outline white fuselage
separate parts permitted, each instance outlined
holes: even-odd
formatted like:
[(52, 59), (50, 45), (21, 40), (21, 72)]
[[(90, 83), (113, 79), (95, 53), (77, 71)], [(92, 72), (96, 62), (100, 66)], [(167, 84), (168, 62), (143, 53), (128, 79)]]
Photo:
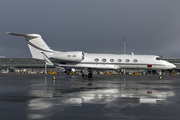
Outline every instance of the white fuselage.
[(66, 67), (78, 68), (82, 68), (101, 69), (116, 70), (123, 69), (149, 69), (162, 70), (175, 68), (175, 65), (172, 64), (166, 61), (162, 60), (157, 56), (153, 55), (136, 55), (118, 54), (100, 54), (84, 53), (84, 59), (80, 62), (71, 62), (65, 61), (64, 60), (65, 64), (59, 64), (59, 66)]

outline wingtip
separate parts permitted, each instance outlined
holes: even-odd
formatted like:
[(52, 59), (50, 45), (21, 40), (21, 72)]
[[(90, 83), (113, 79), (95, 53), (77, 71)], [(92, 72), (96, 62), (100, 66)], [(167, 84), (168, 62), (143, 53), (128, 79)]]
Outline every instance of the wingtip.
[(6, 32), (6, 34), (11, 35), (15, 35), (15, 33), (10, 32)]
[(12, 33), (9, 32), (4, 33), (10, 35)]

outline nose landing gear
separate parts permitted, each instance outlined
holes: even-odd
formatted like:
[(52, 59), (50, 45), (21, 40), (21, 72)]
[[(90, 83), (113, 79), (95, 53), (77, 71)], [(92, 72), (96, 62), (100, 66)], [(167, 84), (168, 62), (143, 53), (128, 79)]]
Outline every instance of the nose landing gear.
[(159, 77), (158, 77), (161, 81), (163, 79), (162, 72), (160, 69), (159, 73)]
[(163, 80), (163, 76), (161, 74), (158, 78), (161, 80), (162, 78)]

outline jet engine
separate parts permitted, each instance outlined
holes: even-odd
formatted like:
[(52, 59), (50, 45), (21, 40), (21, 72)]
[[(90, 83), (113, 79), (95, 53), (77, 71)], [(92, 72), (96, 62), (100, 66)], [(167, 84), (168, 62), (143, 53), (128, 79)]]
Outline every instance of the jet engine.
[(70, 52), (66, 52), (58, 53), (54, 53), (52, 57), (54, 59), (56, 59), (62, 62), (81, 62), (84, 58), (84, 53), (81, 51), (74, 51)]

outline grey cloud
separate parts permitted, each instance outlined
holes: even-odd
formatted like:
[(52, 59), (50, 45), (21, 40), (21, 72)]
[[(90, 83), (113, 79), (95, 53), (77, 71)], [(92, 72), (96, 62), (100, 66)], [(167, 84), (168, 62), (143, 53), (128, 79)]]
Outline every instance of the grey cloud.
[[(136, 54), (160, 54), (161, 51), (165, 57), (179, 57), (180, 31), (180, 1), (176, 0), (171, 1), (165, 0), (151, 0), (147, 1), (141, 0), (89, 0), (78, 0), (58, 1), (40, 0), (36, 1), (34, 0), (30, 1), (18, 0), (12, 2), (1, 0), (0, 3), (0, 14), (1, 18), (0, 25), (1, 46), (3, 46), (1, 49), (0, 54), (9, 57), (18, 57), (16, 50), (22, 50), (21, 56), (31, 57), (25, 41), (21, 38), (6, 35), (5, 32), (25, 33), (36, 33), (41, 34), (43, 38), (47, 39), (49, 45), (52, 49), (64, 51), (79, 50), (83, 50), (84, 52), (113, 53), (123, 53), (123, 37), (126, 37), (126, 48), (127, 53), (133, 52)], [(4, 52), (11, 48), (14, 49), (11, 53)]]

